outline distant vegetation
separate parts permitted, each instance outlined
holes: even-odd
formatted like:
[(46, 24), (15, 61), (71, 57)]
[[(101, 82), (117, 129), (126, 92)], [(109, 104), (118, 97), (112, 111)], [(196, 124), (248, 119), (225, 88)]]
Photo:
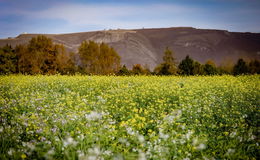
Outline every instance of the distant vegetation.
[(134, 65), (130, 71), (125, 65), (121, 66), (120, 63), (120, 58), (118, 54), (115, 50), (104, 43), (96, 43), (93, 41), (83, 41), (78, 49), (78, 53), (67, 53), (63, 45), (53, 43), (51, 39), (41, 35), (31, 39), (27, 45), (18, 45), (14, 48), (7, 44), (6, 46), (0, 48), (0, 74), (27, 74), (31, 75), (38, 74), (45, 74), (49, 75), (56, 74), (73, 74), (78, 73), (92, 75), (168, 75), (214, 75), (231, 74), (235, 75), (248, 74), (260, 74), (260, 62), (257, 60), (252, 60), (247, 62), (241, 58), (237, 62), (236, 64), (228, 63), (224, 63), (219, 66), (215, 65), (214, 61), (210, 60), (203, 64), (201, 64), (193, 59), (188, 55), (178, 64), (174, 56), (174, 52), (167, 48), (165, 50), (162, 63), (157, 66), (154, 71), (150, 71), (148, 66), (142, 66), (139, 64)]

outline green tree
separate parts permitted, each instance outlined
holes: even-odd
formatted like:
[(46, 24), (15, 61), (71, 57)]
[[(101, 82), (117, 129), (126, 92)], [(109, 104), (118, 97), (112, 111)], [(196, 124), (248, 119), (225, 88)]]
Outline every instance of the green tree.
[(80, 46), (78, 50), (79, 55), (81, 63), (81, 66), (84, 72), (90, 74), (101, 74), (105, 75), (113, 73), (115, 73), (119, 70), (120, 64), (120, 58), (116, 51), (115, 50), (104, 43), (99, 44), (94, 42), (95, 41), (83, 41)]
[(174, 52), (172, 51), (167, 47), (164, 52), (163, 61), (163, 63), (159, 64), (155, 69), (154, 71), (158, 74), (161, 75), (173, 75), (177, 73), (176, 63), (175, 60), (174, 56)]
[(132, 74), (137, 75), (144, 75), (145, 74), (145, 70), (143, 68), (140, 64), (135, 64), (134, 66), (133, 64), (132, 72), (131, 70)]
[(130, 72), (124, 64), (123, 67), (121, 67), (117, 74), (118, 75), (124, 76), (132, 74)]
[(17, 54), (18, 60), (17, 66), (18, 70), (18, 72), (23, 74), (28, 73), (30, 72), (31, 64), (30, 60), (31, 58), (26, 45), (17, 45), (15, 48), (15, 53)]
[(194, 75), (194, 63), (193, 59), (190, 58), (188, 54), (180, 63), (178, 67), (179, 71), (180, 74), (185, 75)]
[(5, 45), (4, 47), (0, 48), (0, 74), (5, 74), (16, 73), (17, 69), (17, 56), (14, 51), (10, 45)]
[(218, 73), (217, 70), (215, 63), (211, 60), (208, 60), (204, 66), (203, 68), (204, 70), (204, 74), (207, 75), (216, 75)]
[(247, 74), (248, 72), (248, 67), (246, 63), (243, 59), (238, 59), (238, 60), (233, 69), (233, 73), (234, 75)]
[(204, 73), (204, 69), (203, 64), (202, 66), (199, 62), (195, 61), (194, 60), (194, 64), (192, 65), (194, 65), (193, 70), (193, 74), (196, 75), (203, 75)]
[(255, 59), (255, 60), (250, 61), (249, 66), (249, 72), (252, 74), (260, 74), (260, 62), (259, 61)]

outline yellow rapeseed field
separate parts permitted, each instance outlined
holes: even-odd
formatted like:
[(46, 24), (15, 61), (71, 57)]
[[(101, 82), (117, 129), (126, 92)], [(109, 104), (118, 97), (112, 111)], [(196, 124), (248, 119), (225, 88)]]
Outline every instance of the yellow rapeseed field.
[(70, 159), (74, 160), (93, 159), (137, 159), (141, 160), (150, 159), (180, 159), (184, 160), (201, 159), (209, 160), (220, 159), (256, 159), (259, 154), (259, 136), (260, 75), (233, 77), (235, 76), (197, 76), (185, 77), (171, 76), (167, 77), (143, 76), (118, 77), (114, 76), (41, 76), (32, 76), (12, 75), (10, 76), (0, 76), (0, 159)]

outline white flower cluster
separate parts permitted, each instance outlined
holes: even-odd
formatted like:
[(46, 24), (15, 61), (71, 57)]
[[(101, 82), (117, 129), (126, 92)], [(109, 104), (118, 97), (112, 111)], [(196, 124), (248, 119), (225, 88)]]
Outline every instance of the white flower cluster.
[(85, 118), (90, 121), (93, 121), (102, 119), (102, 113), (98, 113), (98, 112), (93, 111), (91, 112), (90, 113), (85, 115)]

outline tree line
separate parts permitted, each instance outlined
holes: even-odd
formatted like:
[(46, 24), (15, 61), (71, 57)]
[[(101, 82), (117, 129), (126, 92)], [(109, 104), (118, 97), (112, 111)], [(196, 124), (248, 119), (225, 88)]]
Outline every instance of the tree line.
[(231, 74), (235, 75), (246, 74), (260, 74), (260, 64), (258, 60), (253, 60), (249, 62), (245, 62), (243, 59), (239, 59), (235, 65), (227, 67), (223, 66), (217, 67), (211, 59), (204, 64), (201, 64), (193, 59), (188, 55), (178, 64), (174, 56), (174, 52), (168, 48), (165, 49), (162, 63), (157, 66), (153, 71), (150, 71), (149, 67), (138, 64), (133, 65), (132, 69), (128, 69), (125, 65), (121, 66), (120, 63), (120, 57), (115, 50), (104, 43), (96, 43), (93, 41), (83, 41), (78, 49), (78, 53), (68, 52), (65, 49), (63, 45), (53, 43), (52, 39), (42, 35), (40, 35), (31, 39), (28, 44), (18, 45), (14, 48), (8, 44), (0, 48), (0, 74), (16, 74), (16, 73), (33, 75), (36, 74), (73, 74), (78, 73), (92, 75), (171, 75), (212, 75)]
[(133, 66), (132, 70), (126, 70), (128, 69), (124, 66), (120, 69), (119, 74), (120, 75), (188, 75), (186, 76), (194, 75), (219, 75), (228, 74), (232, 75), (253, 74), (260, 74), (260, 62), (257, 60), (252, 60), (249, 62), (247, 62), (241, 58), (233, 65), (226, 65), (217, 67), (213, 60), (209, 60), (204, 64), (199, 63), (199, 62), (194, 60), (188, 55), (178, 64), (175, 57), (174, 56), (174, 52), (172, 51), (168, 48), (166, 48), (164, 52), (163, 61), (162, 63), (157, 66), (156, 67), (152, 73), (148, 68), (144, 68), (139, 64)]
[(10, 44), (0, 48), (0, 74), (11, 74), (16, 73), (33, 75), (36, 74), (46, 74), (50, 75), (55, 74), (74, 74), (78, 72), (82, 74), (98, 74), (105, 75), (115, 73), (119, 70), (120, 66), (120, 58), (114, 49), (110, 47), (104, 43), (99, 44), (92, 41), (83, 41), (78, 49), (78, 55), (72, 52), (68, 53), (65, 49), (63, 45), (59, 44), (53, 44), (52, 39), (42, 35), (32, 38), (27, 45), (18, 45), (13, 49)]

